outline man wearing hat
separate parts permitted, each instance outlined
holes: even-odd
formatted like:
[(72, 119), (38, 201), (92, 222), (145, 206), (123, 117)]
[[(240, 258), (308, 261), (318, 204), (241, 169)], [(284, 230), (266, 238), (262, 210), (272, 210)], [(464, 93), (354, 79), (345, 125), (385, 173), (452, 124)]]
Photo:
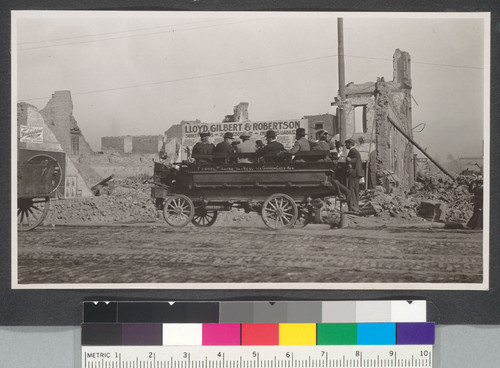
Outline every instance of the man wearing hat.
[(345, 141), (345, 146), (348, 151), (346, 160), (348, 164), (348, 178), (349, 180), (348, 187), (350, 191), (350, 205), (348, 202), (349, 210), (352, 211), (359, 212), (359, 185), (360, 179), (364, 174), (363, 172), (361, 156), (358, 150), (354, 147), (356, 142), (351, 138)]
[[(256, 151), (256, 149), (255, 144), (250, 141), (250, 134), (245, 132), (240, 135), (241, 143), (236, 146), (236, 152), (239, 153), (252, 153)], [(238, 158), (238, 162), (243, 163), (252, 163), (252, 159), (241, 157), (243, 158)]]
[[(210, 133), (208, 132), (201, 132), (200, 134), (199, 132), (200, 138), (200, 142), (197, 142), (194, 146), (192, 150), (192, 155), (209, 155), (213, 153), (215, 148), (215, 144), (209, 142)], [(210, 163), (212, 159), (204, 158), (197, 158), (197, 163)]]
[(313, 150), (325, 151), (329, 151), (330, 150), (330, 146), (328, 142), (328, 132), (322, 129), (321, 129), (316, 132), (317, 142), (310, 148)]
[(305, 129), (303, 128), (297, 128), (296, 131), (296, 141), (293, 147), (287, 152), (293, 155), (300, 151), (310, 151), (311, 149), (310, 143), (308, 139), (306, 137)]
[[(216, 154), (230, 155), (230, 154), (234, 153), (234, 149), (232, 144), (233, 138), (233, 133), (231, 132), (226, 132), (223, 137), (224, 140), (216, 145), (214, 152)], [(219, 161), (226, 162), (226, 159), (222, 158), (217, 160)]]
[(265, 136), (267, 143), (267, 145), (257, 151), (257, 156), (266, 156), (265, 160), (269, 162), (273, 162), (282, 161), (276, 156), (281, 152), (286, 150), (283, 145), (277, 141), (276, 134), (273, 130), (268, 130)]

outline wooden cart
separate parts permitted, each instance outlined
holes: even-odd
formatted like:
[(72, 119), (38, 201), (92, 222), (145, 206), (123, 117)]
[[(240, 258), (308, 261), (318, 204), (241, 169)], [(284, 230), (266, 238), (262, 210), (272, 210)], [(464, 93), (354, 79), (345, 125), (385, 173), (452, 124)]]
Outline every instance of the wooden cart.
[[(258, 157), (254, 154), (233, 154), (229, 156), (208, 155), (193, 157), (199, 163), (184, 163), (170, 168), (156, 161), (154, 169), (152, 196), (158, 210), (162, 210), (165, 221), (172, 226), (179, 227), (192, 223), (196, 226), (212, 226), (215, 222), (219, 211), (227, 211), (233, 208), (240, 208), (248, 212), (259, 212), (265, 224), (272, 229), (279, 229), (303, 226), (311, 221), (312, 211), (311, 203), (314, 199), (340, 195), (336, 172), (339, 172), (337, 162), (328, 159), (328, 152), (312, 151), (297, 154), (293, 157), (284, 158), (277, 162), (270, 162), (264, 157)], [(236, 163), (241, 158), (249, 159), (253, 163)]]
[(17, 199), (18, 203), (17, 214), (17, 226), (19, 231), (26, 231), (33, 230), (43, 222), (49, 210), (50, 199), (55, 197), (58, 189), (63, 186), (65, 153), (59, 152), (47, 152), (24, 149), (20, 149), (18, 156), (17, 189)]

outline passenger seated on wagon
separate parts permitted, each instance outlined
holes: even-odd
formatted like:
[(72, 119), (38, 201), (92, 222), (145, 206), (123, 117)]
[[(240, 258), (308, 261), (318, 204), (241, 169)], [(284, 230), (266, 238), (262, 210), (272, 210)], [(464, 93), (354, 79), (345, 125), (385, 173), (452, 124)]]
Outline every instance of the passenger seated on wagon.
[(311, 151), (315, 151), (328, 152), (327, 156), (318, 160), (319, 161), (331, 161), (332, 157), (331, 153), (330, 152), (330, 145), (328, 141), (328, 132), (322, 129), (320, 129), (317, 133), (317, 137), (318, 139), (316, 143), (311, 147)]
[(287, 152), (293, 155), (300, 151), (309, 151), (311, 150), (311, 146), (309, 141), (306, 137), (305, 129), (303, 128), (297, 128), (296, 131), (296, 140), (293, 147), (289, 150)]
[[(195, 144), (192, 150), (192, 155), (210, 155), (214, 152), (215, 148), (214, 144), (209, 142), (210, 133), (206, 132), (201, 132), (203, 133), (199, 133), (200, 137), (200, 141)], [(212, 162), (212, 160), (207, 158), (197, 158), (196, 161), (199, 164), (208, 164)]]
[[(228, 156), (234, 153), (234, 148), (232, 144), (233, 140), (233, 133), (231, 132), (226, 132), (223, 137), (224, 139), (222, 142), (218, 143), (213, 152), (215, 154)], [(225, 162), (227, 163), (235, 161), (233, 159), (229, 159), (226, 157), (219, 157), (221, 158), (216, 158), (213, 160), (220, 162), (224, 163)]]
[(312, 145), (311, 150), (325, 151), (329, 151), (330, 149), (330, 145), (328, 142), (328, 132), (322, 129), (321, 129), (316, 133), (317, 141)]
[[(250, 141), (250, 134), (245, 132), (240, 135), (240, 140), (241, 138), (242, 142), (236, 146), (236, 152), (239, 153), (252, 153), (256, 152), (256, 147), (254, 143)], [(241, 163), (252, 163), (253, 161), (252, 159), (242, 157), (244, 158), (238, 158), (238, 162)]]
[[(296, 131), (296, 140), (293, 147), (290, 150), (286, 151), (289, 154), (294, 155), (299, 152), (311, 151), (311, 146), (310, 142), (306, 137), (305, 129), (303, 128), (297, 128)], [(302, 159), (297, 159), (294, 161), (299, 162), (304, 162), (304, 160)]]
[(270, 162), (280, 162), (284, 160), (278, 156), (280, 153), (286, 151), (283, 145), (277, 141), (276, 134), (273, 130), (268, 130), (265, 136), (267, 143), (267, 145), (257, 150), (257, 156), (260, 157), (264, 156), (265, 161)]

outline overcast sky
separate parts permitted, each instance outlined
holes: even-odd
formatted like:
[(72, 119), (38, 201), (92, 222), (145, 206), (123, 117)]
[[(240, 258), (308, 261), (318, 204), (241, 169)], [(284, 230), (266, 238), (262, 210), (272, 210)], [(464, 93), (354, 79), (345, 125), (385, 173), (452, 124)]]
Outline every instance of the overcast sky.
[[(249, 102), (249, 116), (252, 121), (296, 119), (306, 115), (334, 112), (330, 105), (338, 91), (337, 56), (337, 13), (246, 13), (92, 12), (17, 12), (14, 28), (13, 60), (17, 58), (17, 101), (25, 101), (42, 110), (55, 90), (71, 90), (75, 119), (92, 147), (99, 151), (101, 136), (122, 135), (161, 134), (172, 125), (184, 120), (198, 119), (207, 123), (220, 122), (240, 102)], [(343, 13), (346, 73), (346, 82), (364, 83), (382, 76), (392, 81), (392, 57), (396, 47), (411, 54), (412, 94), (418, 104), (413, 103), (413, 126), (425, 122), (425, 130), (414, 135), (415, 139), (434, 156), (445, 161), (449, 154), (456, 156), (482, 155), (485, 90), (485, 19), (473, 13), (461, 16), (418, 14), (367, 15)]]

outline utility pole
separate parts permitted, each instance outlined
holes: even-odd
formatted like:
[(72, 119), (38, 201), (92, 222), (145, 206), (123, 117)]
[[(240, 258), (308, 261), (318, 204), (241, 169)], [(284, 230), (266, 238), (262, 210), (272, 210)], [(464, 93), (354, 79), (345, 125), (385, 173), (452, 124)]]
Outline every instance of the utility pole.
[(339, 84), (339, 88), (340, 102), (338, 106), (338, 116), (340, 123), (340, 142), (344, 142), (346, 139), (346, 114), (344, 109), (345, 105), (346, 96), (345, 89), (345, 74), (344, 53), (343, 30), (343, 18), (337, 18), (338, 32), (338, 64)]

